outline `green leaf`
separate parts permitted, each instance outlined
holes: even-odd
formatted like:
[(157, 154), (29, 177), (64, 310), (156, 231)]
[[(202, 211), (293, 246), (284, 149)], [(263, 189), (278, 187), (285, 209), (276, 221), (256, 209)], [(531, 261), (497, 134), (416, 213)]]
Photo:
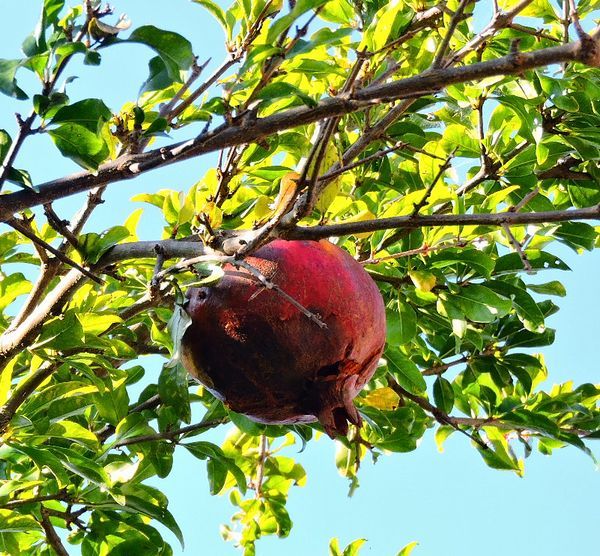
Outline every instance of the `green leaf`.
[(542, 332), (544, 329), (544, 315), (534, 300), (526, 291), (522, 289), (502, 281), (491, 281), (486, 283), (486, 286), (507, 298), (510, 298), (517, 314), (524, 324), (526, 329), (535, 332)]
[(159, 56), (162, 60), (169, 76), (174, 81), (181, 82), (180, 71), (189, 69), (194, 61), (194, 57), (191, 43), (182, 36), (177, 33), (162, 30), (152, 25), (147, 25), (138, 28), (133, 31), (130, 36), (125, 42), (131, 42), (144, 44), (153, 49)]
[(94, 404), (100, 416), (111, 424), (115, 426), (127, 415), (129, 403), (129, 397), (127, 392), (126, 385), (124, 381), (117, 385), (111, 381), (106, 389), (101, 393), (94, 395)]
[(470, 321), (481, 323), (490, 323), (508, 314), (512, 307), (510, 300), (500, 296), (488, 288), (480, 285), (472, 284), (468, 286), (461, 288), (460, 292), (452, 296), (457, 300), (465, 315)]
[(6, 130), (2, 129), (0, 131), (0, 162), (3, 161), (12, 143), (12, 139)]
[(279, 18), (273, 23), (269, 29), (266, 39), (266, 44), (275, 44), (280, 34), (288, 28), (292, 26), (295, 21), (305, 13), (310, 10), (314, 10), (327, 3), (330, 0), (298, 0), (289, 14)]
[(592, 251), (594, 248), (597, 235), (594, 227), (588, 224), (579, 222), (565, 222), (559, 226), (555, 233), (556, 237), (564, 243), (576, 251), (581, 248)]
[(395, 310), (386, 310), (387, 330), (387, 343), (392, 346), (396, 346), (409, 343), (416, 335), (417, 331), (417, 322), (415, 312), (411, 305), (405, 302), (398, 300)]
[(438, 427), (435, 433), (434, 437), (437, 448), (440, 453), (443, 453), (444, 450), (443, 445), (449, 436), (451, 436), (456, 430), (455, 428), (447, 425), (443, 425)]
[[(243, 472), (235, 463), (232, 459), (227, 457), (219, 446), (205, 441), (197, 441), (199, 442), (187, 443), (182, 445), (193, 455), (199, 459), (204, 460), (208, 459), (216, 461), (225, 469), (232, 474), (240, 491), (245, 494), (247, 486), (246, 478)], [(220, 489), (212, 494), (220, 493)]]
[(143, 135), (147, 137), (163, 134), (168, 127), (168, 121), (164, 118), (156, 118), (144, 132)]
[(556, 107), (557, 107), (568, 112), (579, 112), (579, 105), (576, 100), (573, 96), (565, 95), (557, 95), (552, 99)]
[(18, 87), (15, 76), (18, 69), (24, 64), (25, 60), (12, 60), (0, 59), (0, 91), (6, 95), (21, 100), (27, 99), (28, 97), (24, 91)]
[(17, 444), (9, 443), (8, 445), (14, 450), (23, 454), (30, 458), (38, 469), (42, 471), (46, 468), (54, 475), (60, 488), (64, 487), (70, 484), (70, 479), (64, 468), (62, 462), (49, 450), (41, 448), (36, 448), (29, 446), (25, 446), (21, 444)]
[(389, 371), (399, 384), (406, 390), (414, 394), (421, 394), (426, 391), (426, 383), (421, 373), (415, 364), (405, 356), (397, 351), (389, 349), (385, 352), (384, 357), (387, 361)]
[(113, 313), (99, 312), (96, 313), (91, 312), (87, 313), (79, 313), (78, 318), (86, 335), (99, 335), (109, 329), (113, 325), (117, 323), (121, 323), (122, 321), (121, 317)]
[(555, 336), (555, 329), (547, 328), (540, 334), (535, 333), (527, 330), (522, 330), (510, 336), (506, 342), (506, 347), (541, 347), (550, 345), (554, 342)]
[(480, 454), (488, 466), (495, 469), (515, 471), (518, 475), (522, 476), (523, 472), (522, 462), (518, 460), (512, 451), (502, 431), (492, 427), (484, 427), (483, 429), (488, 439), (488, 448), (484, 449), (478, 444), (474, 443)]
[(62, 420), (52, 424), (45, 434), (49, 436), (53, 436), (59, 438), (67, 438), (91, 450), (97, 450), (99, 446), (98, 439), (95, 434), (88, 429), (73, 421)]
[(466, 249), (460, 250), (456, 249), (447, 249), (434, 254), (429, 257), (428, 268), (437, 268), (442, 269), (454, 265), (460, 265), (464, 269), (472, 269), (485, 278), (489, 278), (494, 268), (494, 260), (483, 252), (475, 249)]
[(112, 113), (102, 100), (93, 98), (80, 101), (60, 108), (53, 117), (50, 124), (58, 124), (69, 123), (76, 124), (85, 128), (94, 134), (98, 134), (103, 124), (112, 118)]
[(357, 556), (361, 548), (367, 540), (365, 539), (356, 539), (346, 546), (343, 551), (341, 556)]
[[(354, 9), (351, 3), (346, 0), (337, 0), (328, 2), (319, 13), (320, 18), (325, 19), (323, 20), (344, 25), (351, 25), (355, 17)], [(310, 41), (314, 41), (314, 34)]]
[(566, 297), (566, 290), (564, 286), (561, 282), (557, 281), (551, 281), (543, 284), (528, 284), (527, 288), (539, 294), (554, 295), (560, 297)]
[(48, 48), (46, 40), (46, 29), (54, 24), (57, 21), (60, 11), (64, 8), (65, 0), (44, 0), (41, 13), (40, 18), (33, 33), (25, 39), (21, 48), (26, 56), (33, 56), (45, 52)]
[(164, 365), (158, 380), (158, 390), (161, 400), (167, 405), (173, 408), (180, 419), (187, 423), (190, 423), (191, 417), (191, 411), (188, 384), (188, 374), (185, 368), (180, 363), (175, 365)]
[(228, 469), (218, 460), (210, 459), (207, 463), (207, 473), (211, 495), (215, 495), (221, 492), (226, 480)]
[(258, 99), (265, 100), (272, 100), (282, 98), (297, 97), (306, 105), (313, 108), (317, 104), (314, 99), (297, 87), (289, 83), (282, 81), (267, 84), (256, 96)]
[(172, 347), (171, 351), (172, 355), (170, 361), (165, 365), (168, 367), (173, 367), (179, 365), (181, 358), (181, 344), (186, 331), (191, 326), (192, 321), (190, 316), (181, 304), (175, 302), (171, 318), (168, 323), (168, 330), (169, 330), (172, 342)]
[(7, 509), (0, 509), (0, 533), (15, 532), (26, 532), (40, 530), (40, 525), (32, 516), (20, 514)]
[(416, 541), (412, 541), (414, 542), (409, 543), (398, 552), (396, 556), (410, 556), (410, 555), (414, 549), (419, 543)]
[(31, 284), (22, 273), (15, 273), (7, 276), (4, 276), (0, 282), (0, 311), (2, 311), (9, 305), (19, 296), (28, 293), (31, 289)]
[(96, 486), (106, 488), (110, 488), (111, 484), (110, 477), (103, 467), (91, 459), (86, 457), (71, 449), (53, 446), (53, 452), (65, 468), (78, 475)]
[[(559, 257), (540, 250), (528, 249), (526, 253), (533, 270), (555, 269), (553, 270), (570, 270), (569, 266), (564, 263)], [(496, 261), (494, 274), (501, 274), (518, 272), (523, 271), (523, 263), (518, 253), (512, 253), (499, 257)]]
[(133, 413), (128, 415), (116, 426), (115, 437), (112, 444), (116, 444), (122, 441), (141, 436), (156, 434), (156, 432), (153, 428), (149, 426), (144, 416), (139, 413)]
[(157, 56), (150, 59), (148, 63), (149, 74), (146, 80), (142, 85), (140, 89), (140, 93), (152, 91), (160, 91), (169, 87), (179, 77), (173, 78), (170, 77), (169, 72), (165, 63), (161, 57)]
[[(39, 415), (49, 418), (56, 418), (59, 420), (65, 417), (74, 409), (72, 404), (75, 400), (75, 408), (85, 408), (92, 404), (92, 395), (98, 391), (96, 386), (83, 381), (67, 381), (49, 385), (43, 389), (36, 395), (31, 397), (25, 402), (21, 408), (22, 413), (30, 419), (37, 419)], [(26, 376), (23, 380), (27, 380)]]
[(408, 9), (408, 5), (403, 2), (397, 0), (393, 2), (387, 3), (376, 13), (368, 27), (364, 33), (363, 39), (357, 50), (361, 50), (367, 48), (371, 51), (376, 51), (380, 49), (400, 35), (413, 18), (414, 14), (412, 10)]
[(454, 404), (454, 393), (453, 388), (450, 382), (442, 376), (438, 376), (433, 387), (433, 395), (436, 406), (447, 414), (451, 412)]
[(109, 155), (109, 149), (105, 141), (94, 132), (83, 126), (73, 123), (66, 123), (54, 129), (48, 130), (48, 133), (63, 156), (69, 158), (84, 168), (91, 171), (95, 171), (103, 161), (107, 159)]
[(193, 2), (201, 5), (211, 13), (220, 24), (227, 33), (228, 27), (226, 20), (225, 13), (221, 7), (217, 3), (210, 0), (193, 0)]
[(83, 328), (75, 312), (76, 311), (67, 311), (66, 313), (49, 321), (42, 329), (42, 331), (36, 343), (32, 348), (39, 348), (43, 347), (47, 349), (62, 350), (81, 347), (84, 339)]
[(87, 263), (92, 264), (97, 263), (102, 256), (115, 245), (125, 239), (130, 238), (130, 231), (124, 226), (115, 226), (100, 234), (92, 233), (82, 234), (79, 239), (78, 249)]

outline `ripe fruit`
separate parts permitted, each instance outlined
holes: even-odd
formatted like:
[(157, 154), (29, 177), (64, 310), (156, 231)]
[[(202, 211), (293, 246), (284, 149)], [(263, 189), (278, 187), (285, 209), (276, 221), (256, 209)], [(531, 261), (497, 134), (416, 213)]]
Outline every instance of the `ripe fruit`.
[(186, 310), (192, 321), (182, 338), (182, 360), (187, 370), (234, 411), (242, 413), (259, 422), (286, 424), (319, 421), (330, 436), (347, 433), (349, 423), (360, 424), (360, 416), (352, 401), (373, 374), (383, 349), (385, 340), (385, 308), (377, 286), (361, 266), (346, 252), (327, 241), (293, 241), (275, 240), (259, 249), (245, 261), (325, 323), (327, 327), (321, 327), (273, 289), (266, 288), (248, 270), (226, 265), (224, 277), (214, 286), (188, 289)]

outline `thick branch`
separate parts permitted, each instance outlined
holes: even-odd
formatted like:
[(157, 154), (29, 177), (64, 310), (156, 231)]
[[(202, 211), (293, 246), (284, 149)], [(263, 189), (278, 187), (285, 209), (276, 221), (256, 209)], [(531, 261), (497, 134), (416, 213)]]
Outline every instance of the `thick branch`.
[[(442, 214), (436, 215), (403, 216), (319, 226), (305, 227), (300, 226), (287, 229), (281, 235), (287, 239), (318, 239), (397, 228), (406, 228), (415, 229), (427, 226), (432, 227), (450, 226), (483, 225), (499, 227), (506, 223), (511, 226), (563, 222), (579, 220), (600, 220), (600, 207), (595, 206), (587, 208), (559, 211), (520, 213), (511, 211), (496, 213), (446, 215)], [(204, 246), (197, 241), (185, 240), (161, 240), (126, 243), (114, 246), (101, 260), (96, 268), (131, 259), (144, 258), (154, 258), (156, 254), (155, 248), (158, 244), (165, 252), (165, 258), (189, 258), (206, 252)], [(246, 240), (254, 232), (239, 229), (238, 234)]]
[(600, 220), (600, 207), (595, 206), (587, 208), (564, 211), (553, 211), (522, 213), (508, 212), (479, 214), (403, 216), (319, 226), (307, 227), (297, 227), (284, 235), (291, 239), (316, 239), (397, 228), (414, 229), (425, 227), (485, 225), (484, 226), (522, 225), (561, 222), (577, 220)]
[(78, 270), (72, 268), (62, 279), (53, 290), (31, 313), (18, 328), (11, 332), (3, 334), (0, 338), (0, 370), (4, 367), (5, 362), (11, 359), (14, 354), (19, 350), (22, 344), (26, 343), (27, 338), (37, 334), (39, 328), (53, 308), (58, 306), (67, 299), (77, 287), (83, 276)]
[(42, 518), (40, 522), (41, 525), (44, 530), (48, 544), (49, 544), (58, 556), (69, 556), (69, 555), (56, 531), (50, 521), (48, 510), (42, 506), (41, 511)]
[(483, 79), (487, 77), (519, 73), (525, 70), (562, 62), (577, 61), (594, 66), (600, 66), (600, 50), (594, 38), (526, 53), (510, 54), (501, 58), (465, 66), (435, 69), (420, 75), (387, 83), (374, 85), (352, 93), (322, 100), (314, 107), (298, 107), (257, 120), (242, 118), (234, 119), (232, 123), (225, 123), (215, 129), (189, 141), (135, 155), (126, 155), (102, 165), (96, 173), (82, 172), (41, 184), (37, 191), (25, 190), (3, 196), (0, 208), (0, 221), (4, 221), (15, 212), (107, 184), (136, 177), (147, 171), (178, 161), (228, 147), (253, 142), (283, 130), (358, 111), (368, 106), (405, 98), (442, 89), (451, 84)]

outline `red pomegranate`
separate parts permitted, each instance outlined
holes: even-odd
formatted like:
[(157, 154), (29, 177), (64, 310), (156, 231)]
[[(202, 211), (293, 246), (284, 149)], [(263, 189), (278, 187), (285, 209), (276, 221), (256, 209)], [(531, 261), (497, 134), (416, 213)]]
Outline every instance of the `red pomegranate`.
[(361, 418), (352, 401), (374, 372), (385, 344), (385, 309), (379, 290), (369, 275), (349, 254), (327, 241), (295, 241), (275, 240), (257, 250), (246, 262), (321, 320), (325, 327), (311, 319), (276, 291), (267, 288), (249, 271), (226, 264), (224, 277), (214, 286), (188, 289), (186, 309), (192, 320), (182, 339), (182, 360), (186, 369), (230, 408), (262, 423), (286, 424), (319, 421), (330, 436), (348, 433), (348, 421), (359, 426)]

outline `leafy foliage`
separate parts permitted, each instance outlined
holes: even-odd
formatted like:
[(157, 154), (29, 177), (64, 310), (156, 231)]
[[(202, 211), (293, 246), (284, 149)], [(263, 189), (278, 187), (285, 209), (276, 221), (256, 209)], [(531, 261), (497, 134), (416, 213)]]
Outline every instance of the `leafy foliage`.
[[(560, 281), (544, 281), (545, 269), (569, 270), (552, 252), (552, 242), (561, 242), (578, 253), (598, 246), (598, 227), (571, 218), (575, 211), (599, 205), (600, 69), (558, 58), (521, 69), (517, 66), (483, 79), (437, 84), (399, 101), (385, 97), (333, 115), (326, 110), (328, 99), (352, 98), (354, 91), (442, 70), (510, 57), (563, 44), (564, 28), (556, 1), (521, 2), (521, 14), (508, 2), (479, 35), (474, 29), (473, 2), (447, 1), (445, 10), (432, 1), (367, 2), (298, 0), (285, 7), (279, 1), (235, 0), (229, 8), (208, 0), (194, 0), (223, 27), (229, 58), (200, 86), (201, 69), (187, 38), (149, 25), (128, 31), (125, 23), (104, 24), (111, 11), (96, 1), (68, 8), (62, 0), (44, 0), (40, 23), (23, 44), (23, 59), (0, 61), (0, 92), (32, 103), (33, 114), (22, 122), (18, 138), (0, 130), (1, 181), (32, 188), (28, 173), (13, 166), (21, 143), (34, 132), (50, 136), (47, 144), (88, 171), (84, 177), (99, 188), (88, 198), (83, 214), (68, 225), (46, 204), (44, 215), (25, 208), (14, 229), (0, 234), (0, 433), (0, 549), (6, 553), (41, 554), (61, 550), (54, 528), (70, 528), (68, 539), (86, 554), (172, 554), (172, 550), (152, 523), (162, 523), (183, 545), (183, 536), (161, 491), (146, 484), (149, 478), (169, 476), (175, 455), (183, 449), (205, 463), (212, 495), (228, 493), (236, 512), (222, 534), (252, 556), (262, 535), (289, 536), (293, 521), (285, 506), (292, 487), (305, 484), (305, 472), (288, 449), (322, 435), (318, 425), (265, 426), (230, 411), (203, 388), (191, 383), (178, 361), (176, 338), (186, 329), (176, 302), (187, 285), (219, 280), (219, 269), (206, 260), (161, 273), (166, 255), (155, 236), (151, 253), (138, 241), (136, 229), (145, 209), (103, 231), (83, 232), (84, 224), (117, 174), (98, 184), (92, 180), (104, 168), (130, 168), (133, 174), (150, 170), (135, 158), (170, 131), (184, 129), (201, 144), (234, 124), (277, 116), (288, 123), (255, 141), (226, 144), (217, 165), (191, 185), (145, 193), (132, 199), (160, 209), (164, 239), (188, 245), (190, 236), (218, 250), (239, 230), (323, 238), (322, 225), (349, 224), (335, 240), (361, 262), (381, 287), (388, 315), (387, 347), (379, 369), (356, 401), (365, 424), (337, 442), (336, 468), (357, 488), (361, 458), (415, 450), (426, 431), (434, 427), (439, 446), (456, 430), (467, 435), (487, 466), (520, 474), (534, 446), (544, 455), (570, 444), (593, 457), (588, 441), (600, 436), (599, 385), (566, 383), (543, 390), (548, 373), (540, 349), (552, 344), (556, 332), (547, 323), (558, 308), (550, 297), (566, 295)], [(115, 113), (99, 98), (73, 100), (55, 85), (68, 62), (101, 66), (103, 50), (137, 42), (150, 48), (149, 73), (137, 99)], [(171, 357), (157, 378), (147, 377), (142, 355)], [(221, 446), (196, 437), (224, 423), (232, 423)], [(25, 70), (40, 78), (40, 91), (21, 90), (18, 79)], [(362, 539), (342, 549), (334, 538), (330, 555), (357, 555)], [(320, 118), (296, 122), (299, 108), (322, 110)], [(593, 19), (597, 2), (580, 2), (579, 17)], [(79, 263), (102, 278), (95, 284), (72, 266)], [(286, 223), (303, 198), (308, 209)], [(548, 220), (526, 219), (538, 213), (558, 215)], [(564, 61), (561, 71), (541, 66)], [(460, 219), (466, 215), (481, 217), (476, 224)], [(410, 554), (415, 542), (398, 553)], [(502, 213), (504, 221), (487, 218)]]

